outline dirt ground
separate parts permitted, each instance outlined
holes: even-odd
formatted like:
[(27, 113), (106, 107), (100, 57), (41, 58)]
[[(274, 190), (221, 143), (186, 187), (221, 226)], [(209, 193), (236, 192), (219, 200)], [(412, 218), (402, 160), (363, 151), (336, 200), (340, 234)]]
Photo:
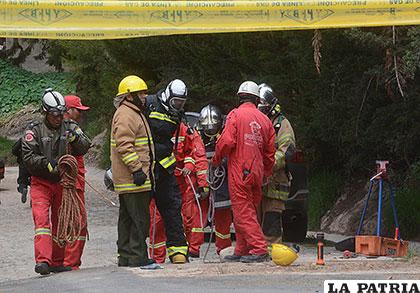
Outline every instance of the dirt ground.
[[(145, 272), (134, 268), (122, 268), (142, 277), (157, 277), (162, 276), (181, 277), (187, 277), (203, 275), (258, 275), (263, 274), (267, 275), (288, 273), (295, 274), (337, 274), (337, 278), (354, 273), (372, 272), (397, 273), (402, 274), (406, 273), (415, 274), (416, 279), (420, 279), (420, 258), (411, 252), (410, 257), (401, 259), (393, 259), (385, 257), (375, 258), (358, 257), (351, 259), (342, 259), (342, 253), (336, 251), (331, 247), (327, 247), (325, 251), (326, 266), (315, 266), (316, 251), (314, 246), (301, 246), (301, 251), (298, 259), (292, 266), (286, 267), (277, 266), (271, 262), (250, 265), (234, 263), (221, 263), (212, 246), (208, 255), (209, 263), (204, 264), (202, 259), (194, 260), (185, 265), (179, 265), (165, 264), (163, 270)], [(6, 178), (0, 184), (0, 252), (1, 256), (0, 269), (0, 283), (7, 281), (19, 280), (37, 277), (33, 270), (34, 265), (33, 248), (33, 225), (31, 209), (28, 203), (24, 204), (20, 203), (20, 196), (17, 192), (15, 182), (17, 175), (17, 167), (7, 167), (6, 172)], [(88, 217), (89, 240), (86, 245), (81, 269), (116, 266), (116, 250), (118, 209), (112, 206), (87, 187), (86, 198)], [(96, 189), (104, 192), (102, 180), (104, 171), (96, 168), (88, 168), (87, 179)], [(117, 203), (117, 197), (111, 193), (105, 194)], [(207, 244), (202, 247), (203, 256)]]

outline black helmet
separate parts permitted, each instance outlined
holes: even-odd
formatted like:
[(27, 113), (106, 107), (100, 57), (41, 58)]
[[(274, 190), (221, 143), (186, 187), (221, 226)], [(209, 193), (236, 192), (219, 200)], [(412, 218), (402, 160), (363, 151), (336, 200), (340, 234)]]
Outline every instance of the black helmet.
[(45, 113), (50, 113), (56, 115), (63, 115), (66, 111), (65, 100), (63, 96), (58, 92), (50, 88), (49, 88), (45, 90), (45, 91), (42, 98), (42, 111)]
[(273, 89), (271, 87), (264, 83), (263, 83), (259, 85), (260, 101), (258, 105), (258, 109), (265, 114), (271, 116), (269, 115), (274, 115), (273, 111), (274, 111), (278, 102), (278, 98), (274, 95)]
[(204, 107), (203, 107), (200, 113), (198, 125), (199, 129), (203, 131), (205, 135), (210, 137), (213, 136), (217, 134), (221, 131), (223, 124), (223, 116), (221, 112), (216, 106), (212, 105), (208, 105)]
[(183, 112), (185, 103), (187, 98), (187, 88), (184, 82), (179, 79), (175, 79), (168, 84), (165, 90), (160, 96), (161, 101), (166, 110), (172, 115), (176, 116)]

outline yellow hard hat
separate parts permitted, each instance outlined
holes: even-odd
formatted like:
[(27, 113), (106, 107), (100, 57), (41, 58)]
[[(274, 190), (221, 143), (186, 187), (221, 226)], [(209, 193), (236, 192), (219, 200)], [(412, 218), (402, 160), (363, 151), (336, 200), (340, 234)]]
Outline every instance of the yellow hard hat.
[(293, 263), (298, 257), (298, 255), (295, 250), (285, 245), (281, 244), (272, 244), (272, 249), (271, 253), (272, 259), (275, 264), (283, 266), (287, 266)]
[(118, 96), (132, 92), (144, 91), (148, 89), (148, 88), (144, 80), (139, 77), (134, 75), (132, 75), (125, 77), (120, 83), (118, 88), (118, 92), (117, 96)]

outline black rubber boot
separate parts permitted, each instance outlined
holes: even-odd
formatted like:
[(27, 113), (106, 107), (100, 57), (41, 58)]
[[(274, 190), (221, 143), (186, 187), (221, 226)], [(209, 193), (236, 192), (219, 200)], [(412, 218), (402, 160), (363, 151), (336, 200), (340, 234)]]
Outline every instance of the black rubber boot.
[(256, 255), (250, 254), (252, 255), (243, 256), (240, 258), (240, 262), (247, 263), (257, 263), (264, 262), (269, 260), (269, 255), (267, 254), (260, 255)]
[(55, 273), (59, 273), (68, 271), (72, 271), (72, 268), (68, 266), (65, 266), (62, 265), (58, 266), (50, 267), (50, 272)]
[(239, 262), (242, 257), (243, 256), (233, 254), (231, 255), (226, 255), (223, 259), (224, 262)]
[(50, 268), (48, 264), (49, 263), (43, 262), (39, 263), (38, 262), (35, 266), (35, 272), (41, 275), (48, 275), (50, 272)]

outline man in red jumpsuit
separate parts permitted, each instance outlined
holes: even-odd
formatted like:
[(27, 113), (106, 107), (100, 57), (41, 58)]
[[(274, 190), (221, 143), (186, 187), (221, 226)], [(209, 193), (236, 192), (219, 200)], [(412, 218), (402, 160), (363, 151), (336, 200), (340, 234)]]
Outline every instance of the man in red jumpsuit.
[[(73, 270), (77, 270), (81, 264), (81, 258), (85, 244), (87, 235), (87, 224), (82, 230), (79, 237), (72, 245), (68, 244), (63, 248), (60, 248), (54, 241), (53, 246), (54, 251), (53, 255), (56, 257), (55, 262), (62, 263), (65, 269), (71, 268)], [(86, 106), (82, 105), (80, 97), (73, 95), (68, 95), (64, 97), (67, 111), (64, 115), (64, 119), (71, 120), (80, 123), (82, 118), (82, 112), (88, 111), (90, 108)], [(78, 176), (76, 184), (77, 192), (83, 204), (85, 201), (85, 197), (84, 193), (85, 189), (85, 174), (86, 172), (83, 155), (75, 156), (78, 164)]]
[(259, 101), (259, 89), (257, 83), (250, 81), (245, 81), (239, 88), (238, 93), (240, 106), (229, 113), (227, 118), (225, 127), (216, 145), (216, 152), (211, 164), (219, 166), (223, 158), (227, 156), (228, 164), (229, 191), (231, 198), (234, 223), (237, 241), (233, 255), (225, 256), (225, 261), (238, 261), (249, 263), (266, 261), (268, 257), (267, 244), (257, 217), (257, 210), (262, 198), (262, 185), (272, 174), (272, 170), (275, 160), (275, 132), (271, 122), (266, 116), (256, 108)]
[(208, 193), (207, 172), (208, 164), (203, 142), (199, 134), (193, 129), (189, 129), (183, 124), (181, 124), (180, 138), (185, 136), (185, 145), (192, 145), (193, 151), (190, 155), (191, 157), (186, 156), (182, 153), (182, 149), (190, 149), (190, 147), (183, 147), (178, 151), (176, 156), (177, 160), (177, 168), (175, 172), (176, 178), (182, 194), (182, 212), (184, 229), (189, 246), (189, 256), (198, 258), (200, 254), (200, 247), (204, 242), (204, 226), (206, 226), (206, 204), (199, 199), (207, 197)]
[(22, 156), (23, 162), (31, 175), (31, 188), (32, 210), (35, 228), (34, 244), (35, 248), (35, 272), (44, 275), (54, 272), (64, 271), (69, 269), (63, 266), (62, 257), (56, 255), (57, 251), (56, 244), (64, 239), (57, 239), (58, 212), (61, 202), (63, 189), (59, 182), (60, 178), (58, 167), (58, 161), (63, 155), (68, 154), (75, 156), (82, 156), (88, 151), (91, 142), (82, 131), (75, 121), (62, 119), (66, 110), (64, 98), (61, 94), (48, 88), (42, 98), (42, 111), (45, 117), (43, 122), (32, 123), (25, 133), (22, 143)]
[[(228, 187), (228, 181), (226, 176), (215, 178), (213, 168), (207, 171), (210, 172), (209, 178), (213, 178), (212, 181), (213, 194), (210, 209), (213, 209), (212, 205), (214, 205), (215, 244), (217, 254), (220, 254), (220, 251), (232, 245), (230, 228), (232, 223), (232, 217), (231, 204)], [(206, 156), (209, 161), (210, 162), (214, 155), (217, 137), (219, 137), (223, 127), (223, 115), (217, 107), (213, 105), (206, 105), (200, 112), (198, 127), (200, 130), (201, 137), (205, 145)], [(226, 173), (227, 167), (226, 162), (223, 162), (223, 167)]]

